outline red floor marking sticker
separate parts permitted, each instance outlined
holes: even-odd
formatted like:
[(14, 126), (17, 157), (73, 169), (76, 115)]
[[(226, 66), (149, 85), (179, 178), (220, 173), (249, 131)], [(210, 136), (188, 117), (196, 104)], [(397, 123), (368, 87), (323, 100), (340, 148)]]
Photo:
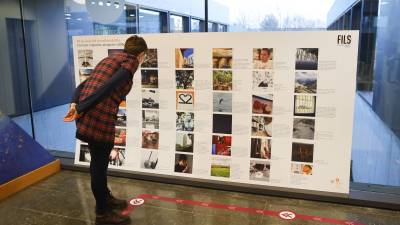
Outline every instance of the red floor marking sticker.
[(336, 224), (343, 225), (366, 225), (358, 222), (342, 220), (313, 216), (298, 214), (292, 211), (287, 210), (278, 212), (269, 210), (265, 210), (253, 208), (248, 208), (236, 206), (229, 205), (225, 205), (209, 202), (204, 202), (189, 200), (180, 199), (158, 196), (147, 194), (142, 194), (134, 198), (129, 200), (129, 202), (134, 201), (134, 203), (140, 203), (139, 199), (143, 200), (142, 204), (138, 205), (129, 204), (129, 205), (122, 213), (123, 215), (127, 215), (131, 213), (134, 209), (138, 207), (144, 203), (146, 199), (150, 199), (160, 201), (168, 202), (176, 204), (180, 204), (210, 208), (219, 209), (224, 209), (232, 211), (253, 214), (261, 214), (267, 216), (276, 217), (285, 220), (289, 221), (302, 220), (316, 221), (324, 223)]

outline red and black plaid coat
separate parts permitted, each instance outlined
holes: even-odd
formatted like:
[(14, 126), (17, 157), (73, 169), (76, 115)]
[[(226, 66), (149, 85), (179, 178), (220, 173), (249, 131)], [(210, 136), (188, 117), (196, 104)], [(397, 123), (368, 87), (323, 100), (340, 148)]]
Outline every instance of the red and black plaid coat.
[[(133, 83), (131, 78), (129, 81), (121, 84), (112, 91), (109, 95), (105, 97), (97, 104), (85, 112), (82, 117), (77, 120), (76, 124), (77, 128), (76, 137), (85, 142), (91, 142), (114, 143), (115, 135), (115, 127), (119, 105), (125, 98), (131, 89)], [(82, 101), (93, 93), (97, 89), (101, 87), (121, 66), (130, 71), (134, 74), (138, 66), (138, 62), (135, 56), (125, 53), (117, 53), (119, 54), (114, 54), (105, 58), (97, 64), (92, 73), (87, 79), (79, 94), (79, 101)]]

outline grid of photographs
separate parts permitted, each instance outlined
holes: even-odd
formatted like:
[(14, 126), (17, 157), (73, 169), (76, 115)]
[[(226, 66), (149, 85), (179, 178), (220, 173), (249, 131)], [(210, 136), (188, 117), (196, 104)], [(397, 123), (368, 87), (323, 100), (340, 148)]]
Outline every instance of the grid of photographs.
[(259, 181), (269, 181), (271, 164), (270, 160), (272, 147), (271, 142), (272, 135), (273, 107), (273, 77), (274, 73), (273, 56), (273, 48), (253, 48), (253, 63), (252, 82), (253, 92), (251, 101), (252, 113), (251, 126), (250, 159), (249, 179)]
[(141, 168), (148, 169), (155, 169), (158, 161), (158, 153), (152, 150), (159, 150), (159, 141), (160, 137), (159, 130), (159, 118), (160, 114), (159, 107), (158, 72), (158, 60), (157, 49), (151, 48), (147, 50), (145, 59), (141, 66), (141, 74), (142, 96), (142, 130), (141, 147), (147, 150), (142, 152), (142, 157)]
[(232, 143), (232, 100), (233, 78), (232, 64), (233, 56), (233, 48), (213, 48), (212, 52), (213, 72), (212, 70), (213, 86), (213, 113), (212, 142), (211, 153), (212, 157), (211, 176), (230, 178), (231, 147)]
[(195, 117), (194, 112), (195, 95), (194, 84), (194, 65), (195, 61), (194, 56), (194, 48), (175, 48), (175, 61), (176, 101), (176, 148), (174, 172), (179, 173), (192, 174), (193, 165), (194, 127), (194, 121)]
[(314, 139), (315, 135), (315, 123), (317, 92), (318, 64), (318, 56), (319, 48), (298, 48), (296, 54), (295, 70), (294, 103), (293, 116), (294, 114), (292, 137), (293, 139), (291, 157), (292, 164), (291, 168), (292, 174), (308, 175), (312, 175), (314, 154), (314, 147), (315, 143)]

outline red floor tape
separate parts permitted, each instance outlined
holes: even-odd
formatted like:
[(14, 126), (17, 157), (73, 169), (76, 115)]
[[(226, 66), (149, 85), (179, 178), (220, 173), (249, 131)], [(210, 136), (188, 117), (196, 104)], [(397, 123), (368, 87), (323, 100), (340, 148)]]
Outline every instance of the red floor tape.
[(129, 204), (128, 208), (123, 211), (122, 214), (127, 215), (133, 211), (136, 208), (145, 203), (146, 199), (149, 199), (180, 204), (195, 206), (210, 208), (219, 209), (224, 209), (238, 212), (255, 214), (259, 214), (267, 216), (276, 217), (289, 221), (300, 220), (313, 221), (317, 221), (323, 223), (337, 224), (344, 225), (365, 225), (358, 222), (342, 220), (313, 216), (298, 214), (292, 211), (288, 210), (276, 212), (276, 211), (258, 209), (254, 208), (249, 208), (213, 203), (209, 203), (197, 201), (179, 199), (166, 197), (158, 196), (147, 194), (141, 194), (135, 198), (130, 200), (131, 204)]

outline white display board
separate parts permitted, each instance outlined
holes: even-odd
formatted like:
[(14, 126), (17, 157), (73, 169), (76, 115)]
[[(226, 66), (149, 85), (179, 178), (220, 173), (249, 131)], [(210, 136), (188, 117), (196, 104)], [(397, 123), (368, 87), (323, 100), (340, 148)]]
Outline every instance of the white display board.
[[(349, 186), (352, 130), (355, 92), (358, 39), (358, 31), (323, 31), (317, 32), (210, 33), (162, 34), (143, 35), (150, 49), (145, 63), (135, 72), (133, 89), (121, 105), (118, 115), (115, 148), (112, 152), (111, 168), (152, 173), (222, 181), (338, 193), (349, 193)], [(111, 35), (107, 36), (85, 36), (73, 37), (75, 76), (77, 85), (89, 76), (97, 63), (106, 56), (122, 50), (125, 40), (131, 35)], [(77, 142), (75, 163), (89, 165), (90, 156), (86, 143)]]

